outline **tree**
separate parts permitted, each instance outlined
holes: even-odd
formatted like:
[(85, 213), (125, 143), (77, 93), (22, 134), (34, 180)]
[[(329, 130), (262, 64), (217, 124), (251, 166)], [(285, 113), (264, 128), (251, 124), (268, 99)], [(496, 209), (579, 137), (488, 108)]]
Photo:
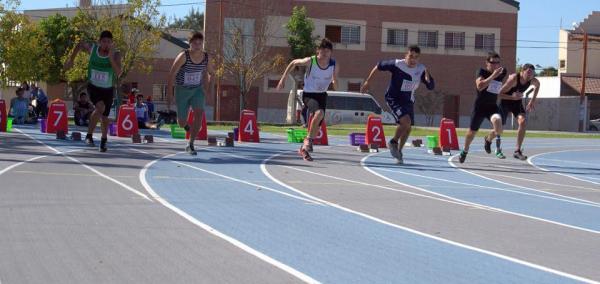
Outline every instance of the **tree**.
[[(110, 30), (113, 35), (113, 41), (122, 58), (122, 73), (117, 79), (117, 87), (126, 78), (129, 72), (134, 69), (148, 73), (152, 71), (151, 61), (157, 49), (162, 34), (161, 30), (165, 25), (165, 19), (158, 10), (159, 0), (128, 0), (126, 5), (117, 5), (113, 0), (102, 0), (90, 9), (80, 10), (76, 16), (72, 19), (71, 23), (76, 35), (75, 39), (93, 42), (97, 41), (98, 36), (102, 30)], [(89, 55), (80, 53), (77, 57), (73, 68), (67, 72), (67, 78), (69, 82), (80, 82), (85, 81), (87, 74), (87, 67)], [(63, 58), (63, 62), (71, 54), (68, 52)], [(76, 46), (72, 46), (71, 50)]]
[(262, 78), (269, 73), (280, 68), (284, 62), (282, 54), (272, 54), (270, 45), (268, 45), (268, 39), (273, 36), (268, 24), (267, 15), (263, 14), (258, 16), (254, 19), (250, 19), (238, 17), (227, 18), (224, 23), (224, 50), (223, 54), (218, 55), (217, 76), (233, 79), (239, 85), (240, 99), (240, 113), (244, 109), (245, 99), (252, 86), (258, 79)]
[(170, 28), (188, 29), (193, 30), (199, 31), (203, 30), (204, 26), (204, 13), (200, 12), (200, 9), (196, 9), (192, 7), (186, 16), (182, 18), (174, 18), (168, 26)]
[(19, 3), (18, 1), (5, 1), (0, 3), (0, 72), (0, 85), (5, 86), (10, 81), (34, 81), (39, 80), (42, 76), (39, 66), (46, 63), (43, 56), (44, 50), (40, 48), (39, 37), (39, 32), (36, 25), (29, 20), (25, 15), (16, 12), (15, 10)]
[(40, 37), (39, 41), (41, 44), (40, 48), (44, 50), (44, 55), (46, 64), (39, 66), (42, 74), (42, 79), (48, 83), (53, 84), (66, 81), (63, 68), (63, 57), (69, 48), (74, 45), (75, 33), (68, 18), (61, 15), (57, 14), (44, 19), (39, 22)]
[(442, 109), (444, 98), (447, 94), (443, 91), (439, 90), (435, 90), (431, 91), (427, 90), (428, 91), (417, 92), (415, 99), (415, 105), (418, 110), (425, 115), (426, 121), (426, 126), (433, 126), (435, 115), (440, 114)]
[(558, 74), (558, 70), (555, 68), (550, 66), (550, 67), (543, 68), (543, 69), (539, 74), (539, 76), (557, 76)]
[[(306, 8), (295, 6), (293, 9), (292, 14), (286, 26), (288, 33), (288, 38), (287, 40), (290, 47), (292, 60), (294, 59), (303, 58), (314, 54), (316, 48), (315, 41), (318, 37), (313, 37), (312, 33), (314, 30), (314, 23), (307, 17)], [(295, 122), (297, 87), (299, 81), (302, 80), (302, 75), (305, 71), (305, 67), (297, 68), (289, 73), (294, 81), (291, 92), (288, 97), (286, 123), (291, 124)]]

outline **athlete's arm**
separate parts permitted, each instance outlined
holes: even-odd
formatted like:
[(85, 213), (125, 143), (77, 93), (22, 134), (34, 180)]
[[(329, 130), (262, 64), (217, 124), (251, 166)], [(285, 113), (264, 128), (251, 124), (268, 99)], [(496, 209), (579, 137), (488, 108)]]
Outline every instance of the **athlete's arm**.
[(167, 109), (170, 109), (171, 104), (174, 93), (173, 90), (173, 85), (176, 78), (177, 73), (182, 66), (184, 65), (185, 61), (185, 50), (178, 55), (174, 61), (170, 70), (169, 73), (167, 80)]
[(334, 70), (332, 83), (333, 85), (333, 89), (334, 91), (338, 89), (338, 81), (339, 69), (339, 65), (336, 61), (336, 64)]
[(433, 90), (435, 87), (435, 83), (434, 79), (428, 71), (426, 68), (421, 77), (421, 82), (426, 86), (428, 90)]
[(360, 89), (361, 93), (365, 93), (368, 92), (369, 88), (369, 81), (376, 71), (378, 71), (379, 67), (378, 69), (379, 64), (377, 65), (375, 65), (375, 66), (371, 71), (368, 76), (365, 80), (363, 84)]
[(531, 84), (535, 86), (535, 90), (532, 98), (528, 103), (525, 110), (530, 111), (535, 109), (535, 104), (538, 93), (539, 92), (540, 84), (537, 78), (533, 78), (531, 82)]
[(517, 78), (516, 74), (511, 74), (508, 79), (503, 85), (500, 90), (499, 95), (500, 99), (509, 100), (515, 100), (515, 98), (512, 93), (511, 95), (506, 93), (511, 89), (516, 86), (516, 78)]
[(282, 90), (285, 86), (285, 82), (290, 71), (297, 66), (308, 66), (311, 60), (311, 57), (307, 57), (305, 58), (292, 60), (288, 65), (285, 70), (277, 86), (277, 90)]
[(120, 52), (119, 52), (115, 50), (114, 46), (109, 47), (109, 60), (113, 70), (118, 79), (120, 77), (123, 71), (122, 69), (121, 58)]
[(492, 74), (488, 77), (487, 78), (483, 78), (483, 76), (479, 76), (476, 80), (476, 87), (478, 91), (481, 91), (488, 87), (490, 82), (495, 79), (504, 72), (504, 68), (502, 67), (498, 67), (500, 68), (495, 69)]
[(77, 55), (80, 51), (85, 51), (89, 53), (91, 52), (91, 45), (88, 43), (81, 41), (80, 41), (75, 47), (72, 52), (71, 55), (65, 63), (64, 65), (64, 69), (66, 70), (71, 68), (73, 64), (73, 62)]

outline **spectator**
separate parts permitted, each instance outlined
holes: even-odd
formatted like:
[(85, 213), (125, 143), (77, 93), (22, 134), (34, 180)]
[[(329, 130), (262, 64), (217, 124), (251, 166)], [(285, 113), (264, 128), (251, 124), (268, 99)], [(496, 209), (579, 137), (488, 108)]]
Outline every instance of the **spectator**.
[(147, 125), (149, 121), (148, 110), (148, 109), (147, 105), (143, 102), (143, 98), (144, 98), (142, 94), (138, 94), (136, 98), (136, 102), (135, 107), (134, 107), (138, 123), (138, 128), (143, 129), (145, 129), (149, 127)]
[(25, 92), (24, 88), (20, 87), (16, 91), (16, 97), (12, 98), (10, 104), (9, 114), (13, 117), (13, 124), (19, 124), (30, 123), (29, 111), (30, 109), (29, 99), (25, 98)]
[(36, 85), (32, 85), (31, 92), (32, 99), (35, 99), (36, 101), (35, 113), (37, 118), (41, 117), (45, 117), (47, 116), (48, 108), (48, 98), (44, 91)]
[(89, 122), (90, 116), (94, 110), (94, 105), (90, 102), (86, 93), (82, 92), (79, 96), (79, 100), (75, 103), (73, 108), (75, 112), (74, 115), (75, 124), (79, 126), (88, 126)]
[(155, 109), (154, 104), (152, 100), (152, 96), (151, 95), (147, 97), (146, 103), (148, 110), (148, 114), (150, 119), (154, 119), (155, 115), (154, 111)]
[(31, 92), (29, 84), (26, 82), (22, 82), (21, 87), (23, 89), (24, 93), (23, 97), (29, 100), (31, 100)]
[(136, 102), (136, 97), (138, 93), (139, 95), (139, 90), (136, 88), (132, 88), (131, 92), (129, 93), (128, 100), (128, 104), (131, 105), (135, 104)]

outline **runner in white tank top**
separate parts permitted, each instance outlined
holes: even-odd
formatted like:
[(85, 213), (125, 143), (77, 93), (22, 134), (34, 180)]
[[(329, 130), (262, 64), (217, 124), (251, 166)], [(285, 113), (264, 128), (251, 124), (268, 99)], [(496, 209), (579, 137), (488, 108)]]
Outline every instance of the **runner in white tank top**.
[(303, 95), (302, 99), (304, 103), (308, 108), (314, 119), (310, 123), (310, 131), (299, 151), (304, 160), (311, 161), (313, 160), (309, 153), (312, 151), (312, 139), (317, 136), (326, 109), (327, 95), (327, 91), (332, 83), (334, 91), (337, 87), (337, 80), (339, 72), (339, 66), (331, 56), (333, 45), (326, 37), (321, 42), (317, 49), (317, 55), (300, 59), (295, 59), (288, 65), (279, 82), (277, 87), (278, 91), (283, 89), (289, 72), (298, 66), (302, 66), (306, 67)]

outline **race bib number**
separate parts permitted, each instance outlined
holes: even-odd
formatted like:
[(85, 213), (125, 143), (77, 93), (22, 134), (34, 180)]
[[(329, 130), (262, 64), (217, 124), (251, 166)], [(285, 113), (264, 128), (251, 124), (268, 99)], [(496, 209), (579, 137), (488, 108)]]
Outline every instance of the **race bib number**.
[(487, 91), (493, 94), (499, 94), (502, 86), (502, 82), (497, 81), (493, 80), (492, 80), (487, 88)]
[(404, 92), (412, 92), (418, 87), (419, 81), (412, 81), (404, 80), (401, 87), (401, 91)]
[(184, 76), (184, 85), (200, 85), (202, 77), (202, 72), (192, 72), (190, 73), (186, 72)]
[(108, 72), (104, 72), (92, 69), (91, 72), (91, 81), (97, 83), (102, 84), (100, 85), (105, 85), (109, 83), (109, 74)]

